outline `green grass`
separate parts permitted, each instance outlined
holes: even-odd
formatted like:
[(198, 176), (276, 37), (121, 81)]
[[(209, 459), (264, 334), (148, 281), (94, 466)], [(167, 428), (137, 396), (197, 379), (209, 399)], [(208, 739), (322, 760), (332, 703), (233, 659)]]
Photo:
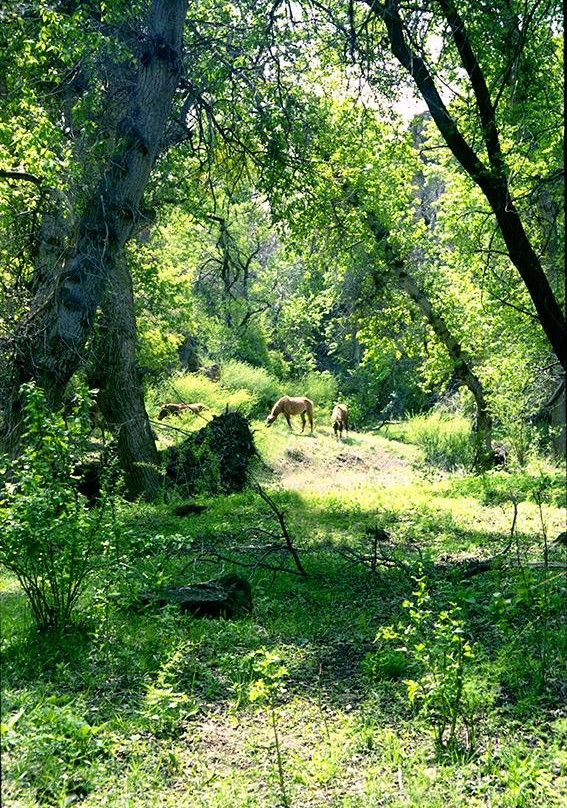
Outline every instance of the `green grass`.
[(391, 433), (401, 440), (417, 446), (422, 450), (424, 463), (430, 466), (452, 471), (472, 468), (474, 460), (474, 442), (469, 419), (454, 414), (432, 411), (427, 414), (411, 416), (401, 424), (395, 425), (390, 429)]
[[(147, 397), (147, 405), (150, 416), (156, 418), (160, 405), (169, 401), (190, 403), (201, 402), (207, 405), (213, 414), (219, 414), (227, 407), (232, 410), (238, 410), (248, 417), (263, 418), (270, 410), (274, 402), (283, 394), (281, 383), (264, 369), (254, 367), (244, 362), (231, 360), (223, 363), (220, 380), (216, 383), (198, 373), (186, 373), (172, 377), (158, 386), (149, 390)], [(184, 414), (180, 423), (192, 423), (195, 419), (189, 414)]]
[[(208, 406), (212, 414), (220, 414), (227, 406), (231, 409), (242, 409), (246, 415), (255, 397), (250, 391), (243, 389), (236, 390), (222, 386), (217, 382), (213, 382), (201, 374), (191, 373), (179, 375), (170, 379), (165, 383), (148, 391), (147, 402), (148, 415), (155, 419), (159, 411), (161, 404), (168, 402), (177, 402), (192, 403), (201, 402)], [(196, 423), (199, 427), (203, 425), (203, 418), (197, 418), (186, 412), (172, 422), (171, 418), (165, 423)]]
[[(116, 568), (105, 598), (84, 600), (81, 625), (63, 636), (36, 633), (16, 580), (7, 574), (0, 577), (2, 604), (2, 711), (3, 805), (15, 808), (64, 805), (136, 807), (277, 808), (281, 799), (269, 709), (242, 696), (257, 679), (250, 654), (263, 648), (278, 655), (288, 670), (275, 706), (288, 804), (321, 808), (368, 808), (387, 805), (397, 808), (559, 808), (567, 798), (563, 669), (565, 654), (562, 569), (544, 565), (543, 529), (550, 540), (565, 527), (557, 472), (495, 473), (484, 478), (448, 473), (425, 476), (416, 466), (416, 448), (354, 431), (342, 444), (334, 440), (325, 413), (316, 411), (315, 437), (288, 432), (285, 422), (266, 429), (261, 419), (252, 425), (262, 458), (254, 473), (282, 511), (309, 578), (260, 566), (293, 567), (287, 553), (266, 550), (282, 540), (274, 514), (253, 489), (226, 497), (202, 499), (209, 509), (199, 516), (175, 517), (172, 506), (118, 505), (118, 518), (129, 547), (128, 563)], [(379, 628), (404, 620), (403, 600), (410, 598), (420, 563), (425, 571), (434, 610), (460, 605), (466, 634), (475, 647), (474, 669), (466, 671), (478, 694), (477, 745), (472, 757), (436, 758), (430, 725), (407, 701), (405, 683), (392, 665), (384, 676), (368, 675), (367, 655), (376, 650), (374, 639)], [(233, 570), (250, 578), (255, 608), (250, 616), (228, 621), (184, 617), (173, 608), (139, 608), (138, 592), (147, 587), (207, 580)], [(509, 545), (504, 562), (467, 579), (462, 572), (472, 561), (497, 555)], [(372, 528), (388, 530), (382, 562), (372, 573)], [(548, 541), (548, 563), (565, 563), (565, 552)], [(507, 491), (512, 483), (518, 513), (512, 535), (513, 507)], [(195, 398), (209, 404), (206, 384)]]

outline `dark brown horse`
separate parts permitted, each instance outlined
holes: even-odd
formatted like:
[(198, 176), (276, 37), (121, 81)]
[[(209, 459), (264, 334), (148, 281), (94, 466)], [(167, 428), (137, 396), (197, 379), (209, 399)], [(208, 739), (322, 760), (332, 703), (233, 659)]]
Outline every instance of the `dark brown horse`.
[(267, 418), (266, 423), (268, 427), (272, 425), (278, 416), (278, 415), (283, 414), (287, 421), (289, 429), (291, 430), (291, 425), (290, 416), (300, 414), (302, 421), (302, 432), (304, 431), (306, 422), (306, 415), (309, 420), (310, 429), (313, 433), (313, 402), (309, 399), (305, 397), (294, 397), (284, 396), (276, 402)]
[(347, 437), (348, 435), (348, 406), (344, 404), (338, 404), (334, 406), (331, 417), (331, 421), (335, 435), (340, 441), (342, 438), (343, 427), (345, 428)]
[(194, 414), (198, 414), (205, 410), (209, 409), (207, 406), (199, 402), (199, 403), (190, 404), (180, 403), (168, 403), (161, 406), (158, 416), (158, 420), (161, 420), (166, 417), (173, 414), (178, 415), (185, 411), (189, 411)]

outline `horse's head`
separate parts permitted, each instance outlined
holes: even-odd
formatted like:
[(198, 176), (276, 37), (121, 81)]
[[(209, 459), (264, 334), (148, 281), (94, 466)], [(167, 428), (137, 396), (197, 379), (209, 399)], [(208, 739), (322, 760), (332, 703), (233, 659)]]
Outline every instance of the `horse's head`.
[(268, 427), (272, 425), (276, 419), (276, 416), (272, 414), (271, 414), (267, 416), (266, 421), (266, 426)]

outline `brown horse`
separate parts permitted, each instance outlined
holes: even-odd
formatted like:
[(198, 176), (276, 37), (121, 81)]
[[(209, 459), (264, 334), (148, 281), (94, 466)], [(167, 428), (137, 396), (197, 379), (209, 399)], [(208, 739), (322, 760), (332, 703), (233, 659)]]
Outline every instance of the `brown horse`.
[(343, 426), (345, 429), (348, 437), (348, 407), (344, 404), (338, 404), (334, 406), (331, 417), (331, 423), (332, 423), (335, 435), (340, 441), (342, 438)]
[(313, 430), (313, 402), (309, 399), (305, 397), (294, 397), (284, 396), (276, 402), (266, 420), (267, 427), (271, 426), (278, 416), (283, 413), (287, 421), (290, 431), (291, 427), (290, 415), (301, 415), (302, 423), (302, 432), (305, 430), (306, 414), (309, 421), (311, 433)]
[(199, 403), (190, 404), (180, 403), (168, 403), (161, 406), (158, 416), (158, 420), (161, 420), (166, 417), (173, 414), (178, 415), (187, 410), (194, 414), (198, 414), (205, 410), (209, 409), (207, 406), (199, 402)]

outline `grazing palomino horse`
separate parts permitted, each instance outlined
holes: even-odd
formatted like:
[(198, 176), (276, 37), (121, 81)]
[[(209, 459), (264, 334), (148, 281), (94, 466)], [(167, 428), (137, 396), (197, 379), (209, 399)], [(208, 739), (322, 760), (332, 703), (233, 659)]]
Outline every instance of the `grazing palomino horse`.
[(348, 407), (344, 404), (338, 404), (334, 406), (331, 417), (331, 423), (332, 423), (335, 435), (340, 441), (342, 438), (342, 432), (344, 427), (348, 437)]
[(209, 409), (207, 406), (200, 402), (192, 404), (178, 403), (168, 403), (161, 406), (158, 416), (158, 421), (170, 415), (179, 415), (184, 411), (189, 411), (194, 414), (198, 414), (203, 411)]
[(287, 421), (290, 431), (291, 427), (290, 415), (301, 415), (302, 423), (302, 432), (305, 430), (306, 414), (309, 421), (311, 433), (313, 430), (313, 402), (309, 399), (305, 397), (294, 397), (284, 396), (276, 402), (266, 420), (267, 427), (271, 426), (278, 416), (283, 413)]

